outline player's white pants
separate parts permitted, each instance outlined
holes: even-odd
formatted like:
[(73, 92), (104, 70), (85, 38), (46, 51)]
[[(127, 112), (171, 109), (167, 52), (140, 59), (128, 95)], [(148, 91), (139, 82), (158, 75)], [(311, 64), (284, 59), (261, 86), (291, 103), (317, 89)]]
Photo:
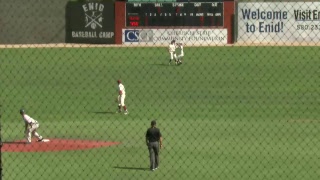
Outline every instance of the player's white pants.
[(32, 136), (34, 136), (39, 139), (42, 139), (42, 136), (37, 133), (37, 129), (39, 128), (39, 123), (35, 123), (30, 126), (32, 127), (29, 127), (26, 133), (26, 136), (27, 142), (31, 143), (32, 139)]
[(125, 106), (125, 95), (118, 95), (118, 100), (119, 106)]
[(184, 57), (184, 53), (182, 51), (181, 54), (180, 53), (177, 57), (177, 59), (180, 59)]
[(174, 52), (170, 52), (170, 59), (172, 60), (177, 58), (176, 53)]
[(177, 56), (177, 59), (182, 59), (184, 55), (182, 54), (181, 54)]

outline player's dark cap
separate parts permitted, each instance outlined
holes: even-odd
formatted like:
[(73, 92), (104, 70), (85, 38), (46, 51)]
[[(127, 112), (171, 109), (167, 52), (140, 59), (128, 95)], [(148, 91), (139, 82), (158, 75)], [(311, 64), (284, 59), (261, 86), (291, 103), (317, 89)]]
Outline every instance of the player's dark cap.
[(122, 83), (121, 82), (120, 78), (119, 80), (117, 80), (118, 83)]
[(171, 43), (175, 43), (177, 41), (173, 40), (172, 39)]
[(25, 110), (24, 109), (20, 109), (19, 113), (20, 111), (20, 114), (24, 114), (25, 112)]
[(156, 120), (152, 120), (151, 122), (151, 126), (157, 125), (156, 124)]

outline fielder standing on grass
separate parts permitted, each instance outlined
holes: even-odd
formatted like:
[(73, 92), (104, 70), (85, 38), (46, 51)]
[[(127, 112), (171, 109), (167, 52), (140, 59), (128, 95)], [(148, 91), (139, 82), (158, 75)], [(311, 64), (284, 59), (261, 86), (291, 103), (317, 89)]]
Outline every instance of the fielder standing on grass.
[(117, 80), (118, 86), (118, 96), (117, 100), (118, 104), (118, 111), (120, 114), (123, 107), (124, 113), (126, 116), (128, 113), (127, 106), (126, 108), (125, 101), (126, 93), (125, 88), (121, 81), (122, 80)]
[(29, 116), (30, 115), (27, 115), (23, 109), (20, 109), (20, 114), (21, 114), (23, 119), (25, 123), (25, 135), (27, 140), (26, 144), (31, 144), (32, 140), (32, 136), (34, 136), (38, 138), (37, 142), (43, 141), (43, 137), (39, 134), (37, 132), (38, 127), (39, 129), (39, 125), (38, 121), (37, 121)]
[(180, 49), (180, 53), (177, 57), (177, 60), (178, 64), (182, 64), (183, 59), (184, 55), (183, 44), (181, 43), (179, 43), (177, 44), (179, 49)]
[(157, 121), (153, 120), (151, 122), (151, 127), (149, 128), (148, 129), (146, 133), (146, 144), (148, 147), (150, 159), (150, 170), (153, 171), (159, 168), (159, 153), (160, 152), (159, 147), (162, 148), (162, 143), (163, 139), (160, 131), (161, 130), (156, 127), (156, 122)]
[(172, 40), (168, 48), (168, 49), (170, 56), (169, 65), (171, 65), (171, 62), (174, 60), (177, 65), (177, 61), (176, 57), (177, 59), (176, 55), (176, 51), (175, 53), (176, 47), (175, 40)]

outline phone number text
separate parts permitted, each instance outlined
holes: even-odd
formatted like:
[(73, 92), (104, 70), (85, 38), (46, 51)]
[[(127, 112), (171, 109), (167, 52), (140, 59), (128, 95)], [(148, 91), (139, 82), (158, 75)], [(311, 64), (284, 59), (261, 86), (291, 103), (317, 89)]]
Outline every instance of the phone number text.
[(311, 31), (316, 30), (320, 30), (320, 25), (297, 25), (296, 30), (313, 30)]

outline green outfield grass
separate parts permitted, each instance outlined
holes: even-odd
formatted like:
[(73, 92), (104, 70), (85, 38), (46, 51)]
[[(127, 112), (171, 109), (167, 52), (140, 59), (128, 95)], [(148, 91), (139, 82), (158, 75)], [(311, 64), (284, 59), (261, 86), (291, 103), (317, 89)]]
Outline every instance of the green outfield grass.
[[(148, 47), (127, 48), (52, 48), (0, 49), (1, 91), (0, 95), (2, 132), (2, 141), (23, 140), (23, 123), (18, 112), (23, 106), (29, 114), (41, 123), (39, 131), (48, 138), (84, 139), (122, 142), (116, 146), (88, 150), (36, 153), (2, 153), (4, 179), (8, 180), (29, 179), (64, 180), (81, 179), (139, 179), (184, 180), (188, 179), (215, 180), (312, 180), (320, 179), (320, 146), (319, 139), (320, 117), (319, 99), (320, 85), (320, 62), (318, 54), (320, 47), (186, 47), (184, 63), (180, 66), (168, 65), (168, 54), (166, 48)], [(164, 138), (164, 148), (161, 152), (161, 162), (159, 170), (152, 172), (147, 170), (149, 165), (148, 152), (144, 139), (145, 133), (152, 119), (157, 119)], [(116, 114), (117, 79), (121, 79), (126, 87), (127, 95), (126, 103), (130, 112), (128, 116)]]

